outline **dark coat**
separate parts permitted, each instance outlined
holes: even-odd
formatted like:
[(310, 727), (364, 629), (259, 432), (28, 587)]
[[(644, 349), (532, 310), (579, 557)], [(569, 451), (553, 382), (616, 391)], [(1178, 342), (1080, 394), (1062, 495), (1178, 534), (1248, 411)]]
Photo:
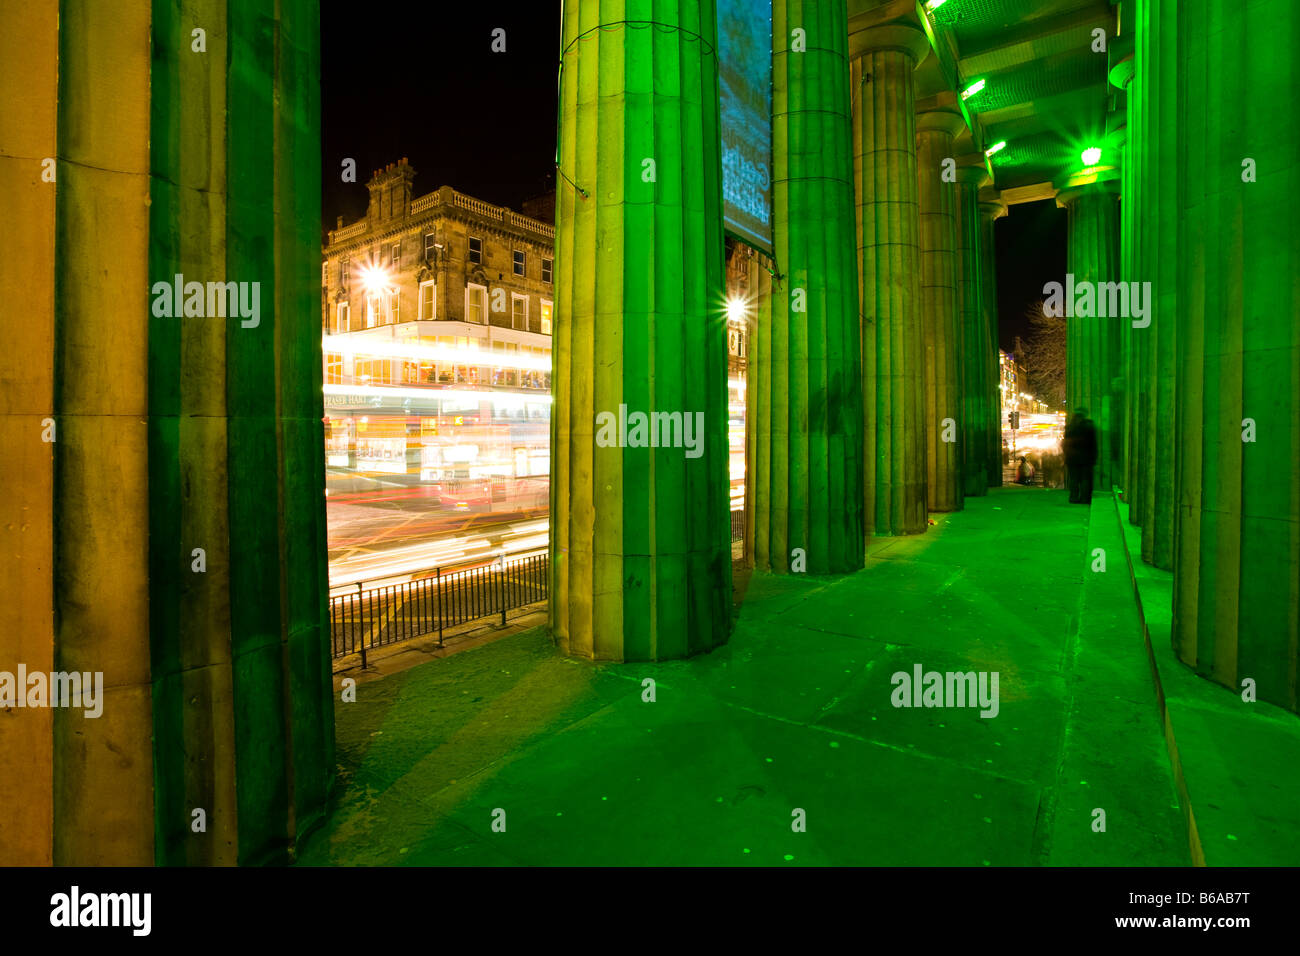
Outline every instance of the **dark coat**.
[(1085, 418), (1076, 418), (1066, 426), (1062, 445), (1067, 467), (1076, 468), (1090, 468), (1095, 466), (1098, 456), (1097, 431), (1093, 420)]

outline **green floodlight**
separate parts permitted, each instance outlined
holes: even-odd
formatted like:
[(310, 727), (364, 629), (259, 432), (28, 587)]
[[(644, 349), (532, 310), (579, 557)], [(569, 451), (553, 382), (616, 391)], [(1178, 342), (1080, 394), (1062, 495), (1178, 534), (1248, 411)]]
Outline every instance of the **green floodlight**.
[(1082, 162), (1085, 167), (1089, 167), (1097, 165), (1101, 157), (1102, 151), (1100, 147), (1091, 147), (1084, 150), (1081, 155)]
[(985, 87), (985, 79), (980, 79), (965, 89), (961, 94), (962, 99), (965, 100), (979, 92)]
[(990, 157), (1005, 148), (1007, 144), (1005, 140), (1002, 140), (985, 150), (985, 157)]
[(932, 12), (943, 4), (947, 0), (927, 0), (926, 5), (926, 9), (931, 12)]

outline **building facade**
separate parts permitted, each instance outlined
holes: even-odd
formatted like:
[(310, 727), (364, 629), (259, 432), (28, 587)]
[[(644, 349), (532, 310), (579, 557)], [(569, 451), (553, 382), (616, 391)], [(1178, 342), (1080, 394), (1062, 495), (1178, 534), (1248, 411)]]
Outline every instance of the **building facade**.
[(466, 511), (529, 501), (529, 507), (544, 506), (547, 489), (553, 295), (553, 224), (460, 193), (448, 186), (412, 199), (413, 169), (405, 159), (376, 172), (368, 184), (370, 199), (365, 217), (346, 226), (340, 219), (326, 240), (322, 268), (322, 314), (328, 479), (332, 490), (348, 490), (347, 480), (361, 476), (388, 476), (399, 481), (437, 484), (451, 506)]

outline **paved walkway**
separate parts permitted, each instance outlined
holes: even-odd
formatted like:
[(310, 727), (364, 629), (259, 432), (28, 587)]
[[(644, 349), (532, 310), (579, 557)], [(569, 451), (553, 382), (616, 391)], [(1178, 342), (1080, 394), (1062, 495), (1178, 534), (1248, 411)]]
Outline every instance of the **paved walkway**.
[[(1093, 572), (1093, 549), (1122, 547), (1109, 498), (1097, 499), (1109, 521), (1088, 520), (1088, 509), (1067, 504), (1065, 492), (1012, 487), (994, 490), (917, 537), (875, 539), (864, 571), (840, 578), (754, 574), (730, 645), (687, 662), (596, 666), (559, 657), (540, 628), (358, 686), (358, 703), (336, 705), (342, 786), (336, 813), (303, 847), (303, 864), (984, 865), (1181, 865), (1191, 862), (1122, 551), (1111, 553), (1107, 572)], [(894, 708), (892, 675), (918, 666), (924, 671), (999, 673), (998, 716), (982, 719), (978, 707)]]

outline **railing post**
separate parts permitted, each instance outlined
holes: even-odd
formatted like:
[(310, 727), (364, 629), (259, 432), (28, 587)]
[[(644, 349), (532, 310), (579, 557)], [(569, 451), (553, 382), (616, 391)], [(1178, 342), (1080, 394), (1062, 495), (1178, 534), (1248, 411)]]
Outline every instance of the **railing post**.
[(501, 615), (501, 623), (503, 627), (506, 625), (506, 614), (507, 608), (505, 582), (505, 571), (506, 567), (505, 560), (505, 553), (503, 552), (500, 557), (500, 589)]
[(362, 669), (365, 670), (367, 666), (367, 659), (365, 643), (364, 612), (364, 606), (362, 582), (357, 582), (358, 593), (357, 612), (358, 623), (362, 625), (360, 631), (359, 640), (362, 663)]
[(443, 645), (443, 600), (441, 582), (441, 569), (437, 567), (436, 572), (437, 606), (438, 620), (439, 642), (441, 648)]

